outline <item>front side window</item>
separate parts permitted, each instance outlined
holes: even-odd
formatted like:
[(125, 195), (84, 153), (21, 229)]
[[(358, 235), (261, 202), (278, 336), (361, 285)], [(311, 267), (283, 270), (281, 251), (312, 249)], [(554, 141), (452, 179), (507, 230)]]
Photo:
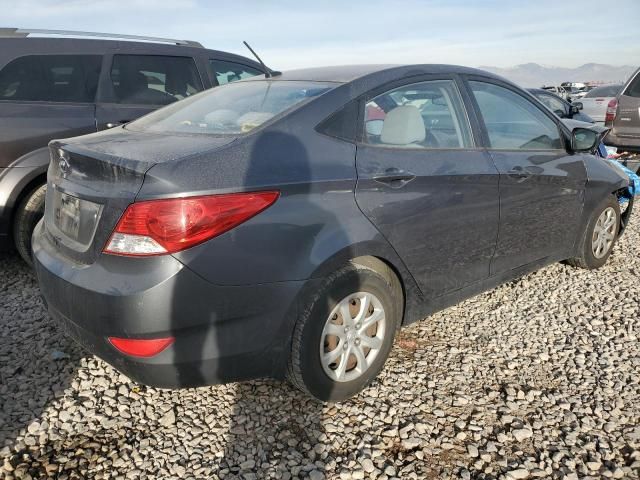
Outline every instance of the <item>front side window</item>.
[(332, 89), (336, 84), (319, 82), (256, 80), (229, 84), (208, 90), (207, 92), (174, 105), (168, 106), (128, 124), (126, 128), (133, 130), (163, 133), (213, 134), (238, 134), (248, 132), (268, 121), (275, 116), (300, 105)]
[(264, 72), (257, 69), (233, 62), (217, 60), (210, 60), (209, 64), (213, 75), (217, 80), (218, 85), (222, 85), (253, 76), (264, 74)]
[(467, 148), (472, 146), (470, 128), (459, 93), (453, 81), (449, 80), (440, 80), (417, 83), (400, 87), (384, 93), (367, 102), (365, 113), (365, 127), (364, 142), (374, 145), (419, 148)]
[(547, 108), (555, 113), (559, 113), (566, 114), (567, 110), (562, 100), (552, 95), (544, 94), (536, 94), (536, 96)]
[(112, 67), (110, 73), (116, 103), (147, 105), (166, 105), (188, 97), (202, 90), (203, 86), (193, 58), (187, 57), (181, 57), (146, 55), (114, 55)]
[(470, 85), (479, 107), (488, 135), (491, 147), (497, 149), (520, 150), (554, 150), (563, 148), (559, 130), (555, 122), (541, 111), (533, 102), (509, 89), (485, 82), (471, 81)]
[(94, 101), (102, 62), (102, 57), (98, 55), (30, 55), (15, 59), (5, 66), (0, 72), (0, 100), (17, 101), (33, 101), (85, 103), (90, 103)]

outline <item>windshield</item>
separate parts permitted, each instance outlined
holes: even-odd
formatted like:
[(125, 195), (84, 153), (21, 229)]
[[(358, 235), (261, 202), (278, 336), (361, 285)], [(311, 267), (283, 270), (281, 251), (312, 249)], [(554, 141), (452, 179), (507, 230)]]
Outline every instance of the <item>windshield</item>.
[(129, 130), (165, 133), (238, 134), (248, 132), (264, 123), (273, 117), (331, 89), (336, 84), (302, 81), (274, 81), (261, 80), (232, 83), (218, 87), (158, 110), (126, 125)]
[(584, 98), (607, 97), (616, 97), (621, 89), (622, 85), (609, 85), (595, 88), (590, 91)]

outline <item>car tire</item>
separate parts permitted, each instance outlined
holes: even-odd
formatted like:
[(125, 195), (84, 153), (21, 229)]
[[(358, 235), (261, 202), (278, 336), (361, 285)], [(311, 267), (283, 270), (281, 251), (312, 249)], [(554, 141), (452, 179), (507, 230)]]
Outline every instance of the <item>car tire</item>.
[[(401, 322), (403, 310), (402, 288), (393, 271), (381, 263), (374, 267), (351, 263), (329, 275), (311, 297), (295, 325), (287, 375), (293, 385), (317, 400), (334, 402), (344, 400), (358, 393), (379, 374), (391, 350), (395, 333)], [(340, 355), (331, 365), (326, 359), (336, 354)], [(346, 310), (351, 318), (345, 321)], [(338, 331), (339, 335), (333, 335), (333, 331)]]
[(616, 198), (612, 194), (606, 198), (594, 212), (590, 219), (582, 239), (579, 246), (579, 256), (569, 259), (568, 263), (576, 267), (587, 269), (596, 269), (602, 267), (610, 256), (619, 234), (621, 213), (620, 206)]
[(13, 228), (14, 242), (19, 254), (28, 265), (32, 266), (31, 239), (33, 231), (36, 225), (42, 217), (44, 213), (46, 190), (46, 185), (40, 185), (34, 189), (20, 202), (16, 211)]

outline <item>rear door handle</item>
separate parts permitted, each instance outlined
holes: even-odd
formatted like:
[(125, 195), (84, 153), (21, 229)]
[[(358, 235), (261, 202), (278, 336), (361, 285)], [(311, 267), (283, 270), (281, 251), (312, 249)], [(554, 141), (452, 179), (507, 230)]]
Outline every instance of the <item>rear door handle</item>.
[(377, 174), (373, 176), (373, 180), (379, 183), (385, 184), (393, 188), (400, 188), (402, 187), (414, 179), (415, 179), (416, 175), (410, 172), (395, 168), (388, 168), (382, 173)]
[(123, 121), (117, 122), (110, 122), (105, 125), (107, 129), (109, 129), (126, 124), (129, 121), (124, 120)]

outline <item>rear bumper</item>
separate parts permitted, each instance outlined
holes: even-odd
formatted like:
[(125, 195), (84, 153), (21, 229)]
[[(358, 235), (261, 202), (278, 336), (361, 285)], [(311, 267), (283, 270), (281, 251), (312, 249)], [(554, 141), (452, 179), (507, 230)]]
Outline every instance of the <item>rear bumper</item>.
[[(39, 284), (50, 313), (64, 331), (92, 353), (100, 357), (134, 380), (152, 386), (164, 388), (190, 387), (269, 376), (282, 378), (288, 353), (297, 296), (305, 281), (231, 287), (214, 285), (200, 277), (171, 256), (136, 258), (101, 255), (93, 265), (79, 265), (61, 256), (43, 233), (42, 221), (36, 228), (33, 239), (34, 261)], [(110, 336), (133, 338), (154, 338), (175, 336), (175, 343), (152, 358), (130, 357), (119, 352), (106, 339)]]
[(640, 138), (623, 137), (615, 135), (611, 130), (604, 139), (604, 143), (609, 146), (617, 147), (618, 149), (622, 149), (626, 151), (640, 152)]

